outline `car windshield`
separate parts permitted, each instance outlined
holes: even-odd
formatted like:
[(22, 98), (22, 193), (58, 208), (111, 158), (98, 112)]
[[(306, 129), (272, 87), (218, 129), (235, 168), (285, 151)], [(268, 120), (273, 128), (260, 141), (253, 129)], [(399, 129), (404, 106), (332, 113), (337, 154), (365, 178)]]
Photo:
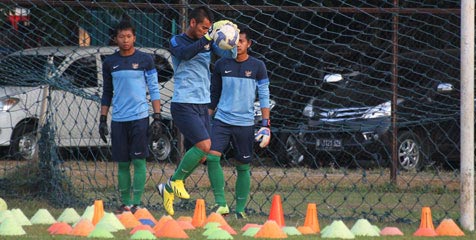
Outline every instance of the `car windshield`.
[[(447, 51), (445, 52), (405, 54), (399, 57), (398, 68), (398, 97), (413, 98), (417, 99), (425, 96), (430, 92), (436, 90), (437, 83), (446, 82), (451, 83), (458, 88), (457, 81), (459, 77), (459, 65), (458, 56), (456, 51)], [(323, 96), (317, 100), (317, 105), (326, 108), (353, 107), (374, 106), (392, 99), (392, 58), (387, 58), (377, 61), (363, 72), (355, 76), (345, 79), (345, 83), (340, 85), (338, 89)]]
[[(43, 80), (46, 76), (48, 68), (47, 60), (47, 56), (29, 55), (21, 55), (17, 56), (10, 56), (3, 59), (0, 63), (0, 86), (37, 86), (43, 84), (45, 84)], [(62, 59), (55, 57), (54, 62), (56, 66)]]

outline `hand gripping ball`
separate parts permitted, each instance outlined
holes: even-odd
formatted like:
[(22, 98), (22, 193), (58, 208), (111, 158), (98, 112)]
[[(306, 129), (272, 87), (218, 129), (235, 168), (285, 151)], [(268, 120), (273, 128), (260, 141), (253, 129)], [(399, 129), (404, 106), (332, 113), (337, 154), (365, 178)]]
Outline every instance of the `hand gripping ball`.
[(239, 31), (231, 24), (233, 23), (227, 23), (220, 27), (220, 28), (216, 33), (214, 36), (214, 40), (218, 47), (222, 49), (227, 50), (234, 48), (238, 43), (239, 39)]

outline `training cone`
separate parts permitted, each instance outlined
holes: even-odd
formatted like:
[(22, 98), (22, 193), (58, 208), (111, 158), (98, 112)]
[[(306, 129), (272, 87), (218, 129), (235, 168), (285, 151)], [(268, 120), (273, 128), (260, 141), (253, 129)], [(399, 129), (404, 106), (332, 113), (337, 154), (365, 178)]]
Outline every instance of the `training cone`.
[(187, 221), (191, 223), (193, 218), (189, 216), (181, 216), (177, 218), (177, 221)]
[(31, 217), (30, 222), (33, 224), (51, 224), (56, 223), (56, 221), (49, 211), (46, 209), (40, 209)]
[(177, 222), (182, 229), (185, 230), (192, 230), (196, 228), (190, 223), (192, 222), (186, 221), (181, 221), (177, 220)]
[(311, 228), (315, 233), (319, 233), (320, 232), (320, 228), (319, 224), (318, 219), (317, 207), (315, 203), (309, 203), (307, 209), (307, 211), (304, 224), (303, 226), (306, 226)]
[(192, 220), (192, 225), (197, 228), (197, 227), (201, 227), (205, 224), (206, 216), (205, 201), (202, 199), (197, 199), (195, 208)]
[(95, 225), (99, 222), (104, 215), (104, 211), (103, 202), (102, 200), (95, 200), (94, 205), (94, 212), (92, 220), (92, 224)]
[(208, 223), (215, 222), (220, 224), (220, 228), (224, 229), (225, 230), (231, 234), (237, 234), (237, 232), (229, 225), (221, 214), (214, 212), (208, 216), (208, 217), (205, 222), (208, 224)]
[(155, 235), (159, 238), (189, 238), (188, 236), (185, 232), (178, 224), (174, 219), (167, 221), (163, 227), (157, 231), (156, 230)]
[(146, 225), (140, 224), (142, 225), (139, 225), (133, 228), (133, 229), (128, 233), (132, 235), (138, 231), (143, 230), (150, 231), (151, 233), (155, 233), (155, 232), (151, 226), (150, 225)]
[(380, 231), (380, 235), (383, 236), (402, 236), (404, 235), (402, 231), (399, 228), (395, 227), (385, 227)]
[(125, 212), (121, 214), (117, 216), (117, 217), (122, 224), (125, 228), (133, 228), (141, 224), (137, 218), (130, 212)]
[(140, 230), (131, 235), (131, 239), (138, 239), (143, 240), (150, 239), (152, 240), (157, 239), (154, 234), (146, 230)]
[(423, 207), (422, 210), (420, 228), (412, 235), (417, 236), (426, 236), (430, 237), (433, 236), (437, 236), (432, 220), (432, 218), (431, 211), (429, 207)]
[(6, 202), (3, 198), (0, 198), (0, 211), (4, 211), (8, 209), (8, 206)]
[(134, 214), (134, 215), (138, 220), (143, 219), (149, 219), (155, 224), (153, 225), (157, 224), (157, 221), (153, 215), (145, 208), (139, 208)]
[(444, 219), (440, 224), (435, 230), (439, 237), (440, 236), (462, 236), (466, 235), (464, 233), (452, 219)]
[(173, 220), (173, 217), (169, 215), (165, 215), (161, 217), (153, 228), (154, 232), (156, 232), (162, 228), (165, 224), (167, 221)]
[(281, 227), (285, 226), (284, 214), (282, 206), (281, 199), (280, 195), (274, 195), (272, 201), (270, 212), (268, 220), (272, 220), (274, 221)]
[(57, 219), (58, 222), (65, 222), (71, 224), (73, 224), (77, 222), (81, 219), (80, 215), (78, 214), (74, 208), (66, 208)]
[(287, 235), (277, 223), (273, 220), (267, 220), (254, 236), (256, 238), (278, 238), (282, 239), (288, 237)]
[(89, 219), (82, 219), (74, 226), (69, 234), (69, 235), (76, 236), (87, 236), (94, 230), (94, 226)]

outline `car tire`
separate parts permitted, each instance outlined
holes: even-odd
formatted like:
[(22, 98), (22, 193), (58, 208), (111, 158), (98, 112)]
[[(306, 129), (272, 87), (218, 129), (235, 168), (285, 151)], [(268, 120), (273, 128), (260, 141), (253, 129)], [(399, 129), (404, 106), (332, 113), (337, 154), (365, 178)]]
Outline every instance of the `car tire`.
[(10, 152), (10, 156), (17, 160), (32, 160), (38, 143), (37, 140), (37, 129), (36, 124), (32, 123), (22, 123), (16, 127), (13, 132), (11, 141)]
[(151, 140), (150, 147), (150, 154), (153, 158), (158, 160), (159, 161), (163, 161), (167, 159), (170, 155), (172, 148), (171, 138), (166, 135), (168, 134), (162, 134), (156, 139)]
[(163, 132), (157, 139), (151, 139), (149, 143), (149, 156), (148, 161), (164, 161), (172, 158), (174, 153), (176, 152), (176, 148), (175, 148), (173, 143), (174, 141), (173, 137), (172, 124), (170, 121), (164, 121), (164, 124), (166, 127)]
[(404, 131), (398, 134), (397, 156), (399, 169), (407, 171), (411, 171), (415, 170), (418, 171), (422, 169), (427, 154), (424, 147), (422, 146), (422, 142), (418, 135), (412, 132), (408, 131)]
[(275, 144), (277, 156), (278, 160), (277, 160), (281, 165), (288, 166), (297, 166), (303, 164), (305, 159), (305, 154), (300, 146), (300, 143), (296, 135), (292, 133), (280, 133), (278, 137), (279, 141)]

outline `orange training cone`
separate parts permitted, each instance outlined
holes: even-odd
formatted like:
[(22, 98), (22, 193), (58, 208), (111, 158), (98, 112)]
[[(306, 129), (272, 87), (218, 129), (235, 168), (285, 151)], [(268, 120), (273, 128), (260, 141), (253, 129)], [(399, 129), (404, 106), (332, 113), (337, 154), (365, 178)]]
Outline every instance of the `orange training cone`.
[(200, 227), (204, 226), (206, 218), (206, 216), (205, 201), (202, 199), (197, 199), (195, 208), (192, 220), (192, 225), (195, 227)]
[(452, 219), (444, 219), (435, 230), (439, 237), (440, 236), (462, 236), (466, 235), (464, 233)]
[(318, 219), (317, 207), (315, 203), (309, 203), (308, 206), (305, 221), (303, 226), (305, 226), (309, 227), (316, 233), (320, 233), (320, 228), (319, 224)]
[(167, 221), (162, 228), (155, 232), (155, 235), (159, 238), (184, 238), (186, 239), (190, 237), (186, 234), (186, 233), (173, 218), (172, 220)]
[(95, 225), (99, 222), (104, 215), (103, 201), (101, 200), (95, 200), (94, 205), (94, 213), (93, 215), (92, 224)]
[(268, 220), (273, 220), (281, 227), (285, 226), (284, 214), (282, 206), (281, 199), (280, 195), (274, 195), (272, 201), (270, 213)]
[(416, 236), (437, 236), (432, 220), (432, 218), (431, 211), (429, 207), (423, 207), (422, 210), (420, 227), (419, 228), (413, 235)]

